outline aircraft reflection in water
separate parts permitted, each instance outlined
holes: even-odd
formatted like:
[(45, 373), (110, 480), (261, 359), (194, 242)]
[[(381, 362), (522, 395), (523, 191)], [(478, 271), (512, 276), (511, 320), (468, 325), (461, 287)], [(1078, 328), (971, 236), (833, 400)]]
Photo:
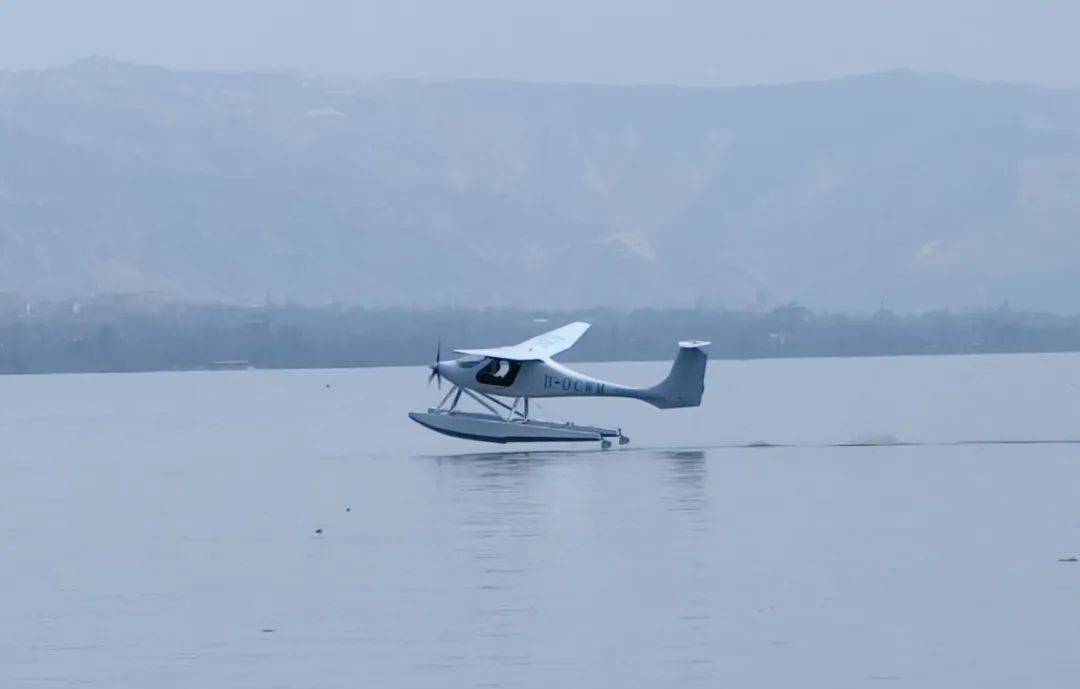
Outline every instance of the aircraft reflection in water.
[[(453, 385), (436, 408), (409, 414), (410, 418), (428, 428), (450, 436), (497, 443), (532, 442), (600, 441), (605, 449), (611, 446), (610, 438), (618, 438), (621, 445), (630, 441), (619, 429), (542, 421), (530, 417), (529, 402), (530, 398), (576, 397), (622, 397), (642, 400), (660, 409), (700, 406), (707, 358), (703, 348), (710, 343), (701, 341), (680, 342), (677, 356), (667, 377), (652, 387), (637, 388), (599, 380), (569, 369), (553, 360), (553, 356), (572, 347), (588, 328), (589, 323), (575, 322), (512, 346), (483, 349), (454, 350), (464, 357), (442, 362), (440, 346), (428, 380), (446, 378)], [(457, 408), (464, 395), (484, 408), (484, 412), (466, 412)], [(509, 405), (499, 398), (513, 399)]]

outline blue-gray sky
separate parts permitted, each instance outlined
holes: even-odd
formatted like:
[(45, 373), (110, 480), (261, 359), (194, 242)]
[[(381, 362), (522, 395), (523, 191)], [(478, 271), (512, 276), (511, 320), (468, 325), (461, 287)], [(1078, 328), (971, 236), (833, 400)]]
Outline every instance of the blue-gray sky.
[(538, 81), (726, 85), (799, 81), (898, 68), (1057, 86), (1080, 87), (1080, 2), (1065, 0), (748, 0), (546, 0), (539, 2), (493, 0), (0, 0), (0, 70), (62, 65), (89, 54), (182, 68), (238, 69), (267, 68), (359, 77), (506, 78)]

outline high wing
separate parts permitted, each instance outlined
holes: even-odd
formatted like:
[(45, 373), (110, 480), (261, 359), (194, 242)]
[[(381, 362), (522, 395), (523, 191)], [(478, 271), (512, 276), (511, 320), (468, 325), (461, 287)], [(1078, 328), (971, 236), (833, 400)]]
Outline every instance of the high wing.
[(455, 351), (461, 354), (519, 361), (541, 360), (549, 358), (572, 347), (591, 325), (587, 322), (574, 322), (512, 346), (483, 349), (459, 349)]

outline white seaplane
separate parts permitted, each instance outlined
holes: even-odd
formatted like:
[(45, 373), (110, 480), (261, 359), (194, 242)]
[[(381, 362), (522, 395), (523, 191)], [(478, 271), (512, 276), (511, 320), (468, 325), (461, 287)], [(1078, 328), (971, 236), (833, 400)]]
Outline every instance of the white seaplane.
[[(678, 354), (667, 377), (657, 385), (643, 388), (629, 387), (596, 379), (571, 370), (553, 360), (553, 356), (572, 347), (590, 326), (584, 322), (574, 322), (512, 346), (483, 349), (454, 350), (463, 357), (442, 362), (440, 344), (427, 381), (447, 379), (452, 385), (437, 407), (409, 414), (410, 418), (429, 429), (455, 437), (497, 443), (599, 441), (605, 450), (611, 446), (610, 438), (617, 438), (621, 445), (630, 442), (623, 430), (537, 420), (530, 416), (529, 399), (557, 397), (621, 397), (639, 399), (661, 409), (699, 406), (702, 398), (707, 357), (703, 348), (710, 343), (701, 341), (680, 342)], [(460, 411), (458, 407), (464, 394), (484, 408), (483, 412)], [(497, 398), (513, 399), (509, 404)]]

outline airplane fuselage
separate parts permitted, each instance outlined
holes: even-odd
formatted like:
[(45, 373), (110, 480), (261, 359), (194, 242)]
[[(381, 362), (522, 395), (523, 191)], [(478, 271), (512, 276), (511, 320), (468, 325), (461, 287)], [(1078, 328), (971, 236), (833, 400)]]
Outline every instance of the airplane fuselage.
[(578, 396), (609, 396), (643, 398), (645, 390), (626, 386), (594, 378), (569, 369), (551, 360), (512, 361), (503, 359), (470, 357), (438, 363), (439, 373), (450, 382), (461, 387), (494, 396), (536, 398)]

